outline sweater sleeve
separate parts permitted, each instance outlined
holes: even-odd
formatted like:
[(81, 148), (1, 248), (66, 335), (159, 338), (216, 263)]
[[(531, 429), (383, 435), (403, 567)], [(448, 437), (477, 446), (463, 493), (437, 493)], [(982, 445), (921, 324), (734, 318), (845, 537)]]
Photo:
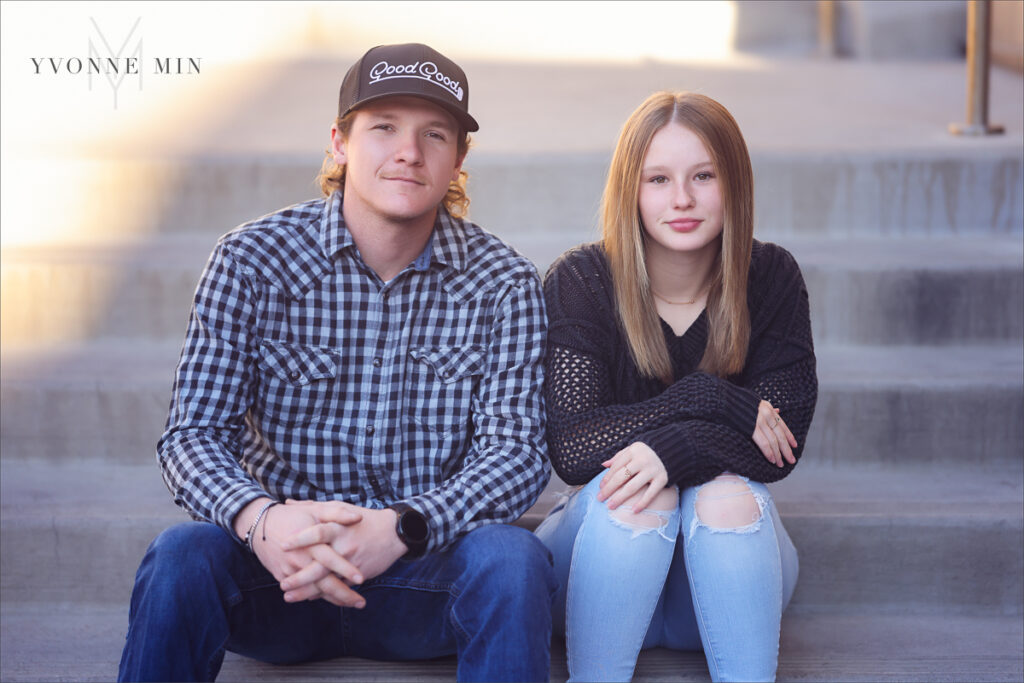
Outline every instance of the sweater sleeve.
[[(683, 376), (654, 398), (629, 404), (616, 404), (610, 382), (612, 355), (604, 351), (615, 330), (601, 325), (584, 279), (563, 272), (548, 280), (548, 304), (551, 317), (547, 385), (549, 451), (556, 473), (569, 484), (583, 484), (602, 471), (601, 463), (632, 442), (643, 441), (664, 461), (671, 483), (687, 486), (702, 483), (727, 470), (762, 482), (782, 478), (793, 466), (778, 468), (766, 460), (752, 439), (758, 403), (764, 398), (778, 408), (797, 439), (800, 453), (813, 412), (817, 388), (806, 291), (795, 260), (779, 248), (780, 269), (762, 281), (750, 284), (759, 297), (752, 299), (752, 327), (751, 346), (743, 373), (733, 381), (698, 372)], [(613, 309), (604, 312), (610, 326), (615, 326)]]

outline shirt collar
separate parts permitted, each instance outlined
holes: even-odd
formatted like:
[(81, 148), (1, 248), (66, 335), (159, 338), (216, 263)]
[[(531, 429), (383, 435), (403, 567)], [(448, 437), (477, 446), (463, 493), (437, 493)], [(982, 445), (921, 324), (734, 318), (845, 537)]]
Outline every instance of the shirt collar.
[[(427, 270), (432, 263), (439, 263), (460, 271), (464, 269), (467, 258), (466, 238), (461, 220), (453, 218), (442, 205), (438, 211), (432, 235), (422, 252), (413, 263), (413, 268), (417, 270)], [(345, 223), (342, 211), (343, 198), (341, 191), (335, 191), (326, 201), (320, 227), (320, 246), (325, 256), (331, 261), (338, 252), (346, 248), (355, 246), (352, 236)]]
[(466, 265), (468, 248), (466, 241), (465, 227), (463, 221), (452, 217), (442, 205), (439, 209), (434, 229), (434, 236), (432, 242), (433, 260), (438, 263), (446, 265), (460, 272), (464, 270)]
[(328, 260), (332, 260), (336, 254), (347, 247), (354, 246), (354, 241), (345, 223), (342, 212), (342, 194), (339, 190), (330, 195), (325, 203), (323, 215), (321, 222), (319, 239), (322, 251)]

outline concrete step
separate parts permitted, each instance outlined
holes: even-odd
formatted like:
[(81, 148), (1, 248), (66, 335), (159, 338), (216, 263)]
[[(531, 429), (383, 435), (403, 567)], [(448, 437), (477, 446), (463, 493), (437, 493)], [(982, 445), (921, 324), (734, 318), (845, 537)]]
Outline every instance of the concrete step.
[(1024, 351), (1017, 342), (996, 346), (930, 347), (818, 347), (819, 399), (806, 447), (809, 458), (833, 463), (874, 462), (889, 464), (969, 462), (999, 465), (1022, 462), (1024, 443)]
[[(968, 143), (960, 150), (766, 150), (754, 152), (755, 224), (761, 233), (779, 238), (791, 236), (832, 237), (919, 235), (941, 236), (1020, 235), (1024, 232), (1024, 155), (1019, 146), (974, 148)], [(22, 242), (57, 240), (67, 243), (100, 243), (158, 234), (196, 233), (211, 239), (252, 218), (319, 195), (315, 180), (323, 157), (313, 151), (300, 157), (291, 155), (146, 159), (69, 159), (54, 170), (52, 160), (12, 161), (16, 177), (38, 177), (45, 169), (57, 174), (68, 191), (48, 197), (51, 211), (6, 215), (4, 221), (24, 235)], [(600, 152), (555, 151), (526, 155), (471, 153), (466, 167), (470, 175), (471, 218), (499, 235), (593, 232), (615, 137), (611, 135)]]
[[(1024, 338), (1024, 243), (1017, 237), (989, 237), (982, 239), (958, 238), (821, 239), (790, 237), (779, 241), (797, 256), (811, 296), (813, 333), (818, 344), (955, 344), (1001, 342)], [(182, 336), (196, 284), (216, 239), (203, 236), (164, 236), (106, 246), (13, 246), (3, 250), (0, 282), (0, 326), (5, 344), (71, 342), (117, 339), (178, 341)], [(595, 234), (563, 232), (540, 234), (525, 230), (502, 236), (537, 264), (542, 274), (559, 254), (578, 243), (596, 238)]]
[[(730, 108), (743, 130), (755, 164), (757, 225), (779, 235), (1020, 234), (1024, 231), (1024, 108), (1024, 85), (1019, 75), (996, 68), (991, 75), (990, 118), (1006, 127), (1004, 136), (962, 139), (948, 134), (947, 125), (962, 118), (965, 71), (962, 63), (856, 63), (840, 61), (736, 59), (725, 63), (672, 63), (596, 64), (463, 61), (473, 85), (472, 107), (482, 126), (467, 161), (474, 218), (497, 233), (587, 231), (592, 225), (610, 154), (624, 119), (650, 92), (663, 89), (688, 89), (709, 94)], [(84, 135), (29, 121), (10, 131), (4, 173), (4, 190), (22, 201), (3, 206), (4, 242), (109, 241), (131, 236), (198, 231), (211, 238), (252, 217), (310, 197), (326, 146), (339, 83), (348, 62), (333, 58), (223, 65), (191, 83), (176, 101), (173, 126), (161, 115), (124, 116), (109, 134)]]
[[(806, 449), (808, 460), (832, 463), (957, 463), (966, 458), (975, 463), (1003, 464), (1020, 462), (1024, 443), (1024, 388), (1024, 352), (1016, 341), (1007, 344), (939, 347), (876, 347), (820, 345), (817, 349), (820, 394)], [(51, 349), (7, 346), (0, 357), (4, 370), (0, 383), (0, 449), (4, 457), (37, 458), (52, 462), (97, 458), (124, 464), (152, 462), (155, 445), (166, 421), (179, 345), (123, 342)]]
[[(778, 681), (898, 681), (902, 682), (983, 681), (1018, 682), (1024, 674), (1024, 629), (1018, 617), (930, 617), (891, 615), (807, 615), (791, 610), (783, 616), (778, 673)], [(127, 607), (121, 606), (18, 602), (5, 602), (0, 613), (4, 656), (0, 663), (0, 679), (13, 683), (44, 680), (107, 681), (115, 678), (127, 627)], [(456, 666), (454, 658), (415, 662), (381, 662), (352, 658), (290, 666), (267, 665), (228, 652), (218, 681), (454, 681)], [(682, 682), (710, 680), (703, 653), (674, 651), (658, 648), (641, 653), (634, 680)], [(551, 681), (567, 679), (564, 642), (556, 637), (552, 643)]]
[[(793, 604), (809, 614), (839, 609), (848, 614), (900, 614), (1019, 615), (1024, 613), (1024, 553), (1022, 549), (1024, 486), (1020, 464), (996, 468), (966, 465), (882, 467), (853, 464), (835, 468), (807, 463), (786, 481), (772, 486), (782, 516), (801, 556), (801, 576)], [(127, 604), (135, 571), (149, 542), (163, 529), (188, 517), (171, 503), (155, 464), (111, 466), (103, 460), (53, 463), (5, 458), (0, 461), (2, 472), (2, 601), (87, 602)], [(521, 524), (532, 529), (552, 506), (565, 486), (555, 480)]]

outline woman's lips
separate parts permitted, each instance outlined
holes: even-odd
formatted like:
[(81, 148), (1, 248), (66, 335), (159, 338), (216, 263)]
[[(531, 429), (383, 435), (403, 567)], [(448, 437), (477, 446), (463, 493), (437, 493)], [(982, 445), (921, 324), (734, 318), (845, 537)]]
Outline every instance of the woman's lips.
[(674, 219), (665, 223), (673, 230), (679, 232), (691, 232), (697, 229), (703, 221), (700, 219)]

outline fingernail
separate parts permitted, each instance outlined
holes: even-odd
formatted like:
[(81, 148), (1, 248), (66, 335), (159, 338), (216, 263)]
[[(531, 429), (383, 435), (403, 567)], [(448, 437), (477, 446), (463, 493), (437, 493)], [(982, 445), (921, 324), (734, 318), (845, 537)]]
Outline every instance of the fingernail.
[(359, 602), (355, 604), (355, 608), (359, 609), (363, 609), (364, 608), (366, 603), (362, 601)]
[(353, 580), (356, 583), (362, 583), (364, 579), (361, 575), (358, 574), (354, 575)]

